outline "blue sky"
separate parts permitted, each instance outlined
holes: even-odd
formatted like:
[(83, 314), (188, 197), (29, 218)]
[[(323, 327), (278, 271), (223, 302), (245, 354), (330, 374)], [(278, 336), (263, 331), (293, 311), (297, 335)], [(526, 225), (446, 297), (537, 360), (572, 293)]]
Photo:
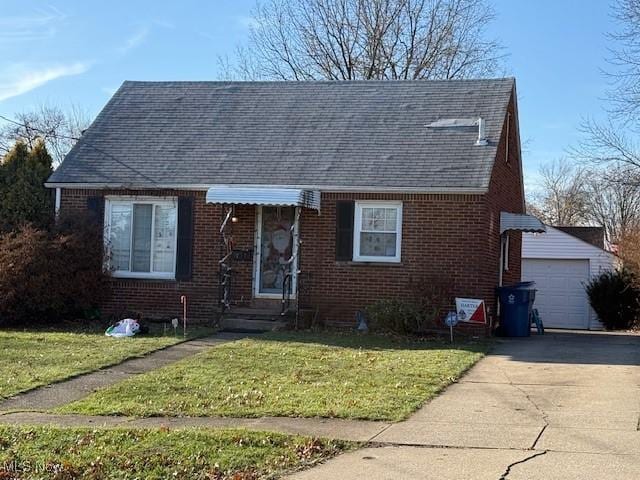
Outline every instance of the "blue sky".
[[(245, 41), (251, 12), (256, 0), (154, 0), (112, 0), (108, 2), (72, 1), (0, 0), (0, 114), (9, 116), (45, 103), (67, 106), (74, 104), (95, 115), (123, 80), (210, 80), (220, 78), (218, 57), (232, 54), (236, 45)], [(526, 178), (530, 187), (534, 185), (540, 164), (565, 156), (566, 149), (578, 141), (580, 121), (586, 117), (602, 118), (603, 97), (608, 86), (601, 70), (605, 68), (608, 42), (604, 33), (615, 29), (608, 0), (573, 1), (569, 0), (495, 0), (496, 19), (491, 28), (491, 34), (499, 38), (506, 48), (505, 74), (517, 77), (519, 108)]]

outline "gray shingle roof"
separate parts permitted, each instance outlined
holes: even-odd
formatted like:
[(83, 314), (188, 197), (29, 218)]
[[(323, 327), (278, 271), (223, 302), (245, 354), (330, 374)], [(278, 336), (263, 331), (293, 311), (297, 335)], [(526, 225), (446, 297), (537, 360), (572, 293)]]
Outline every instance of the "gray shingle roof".
[[(151, 188), (176, 185), (255, 184), (349, 188), (366, 187), (425, 190), (487, 189), (498, 143), (514, 83), (513, 79), (482, 80), (431, 81), (279, 82), (125, 82), (115, 94), (49, 180), (50, 185), (72, 183)], [(440, 119), (465, 118), (485, 118), (489, 146), (476, 146), (478, 127), (426, 128), (428, 124)]]

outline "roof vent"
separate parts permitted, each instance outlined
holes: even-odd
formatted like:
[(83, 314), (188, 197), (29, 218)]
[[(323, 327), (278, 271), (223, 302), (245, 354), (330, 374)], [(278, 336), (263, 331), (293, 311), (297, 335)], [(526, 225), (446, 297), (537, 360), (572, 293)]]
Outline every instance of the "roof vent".
[(479, 146), (485, 146), (489, 144), (486, 134), (486, 121), (482, 117), (478, 118), (450, 118), (440, 119), (425, 125), (429, 129), (475, 128), (478, 127), (478, 137), (475, 144)]
[(475, 127), (477, 124), (477, 119), (471, 118), (450, 118), (448, 119), (440, 119), (426, 125), (427, 128), (448, 128), (471, 127)]
[(485, 127), (486, 121), (481, 117), (477, 119), (478, 133), (478, 138), (476, 142), (477, 147), (478, 146), (484, 146), (488, 145), (488, 141), (486, 137)]

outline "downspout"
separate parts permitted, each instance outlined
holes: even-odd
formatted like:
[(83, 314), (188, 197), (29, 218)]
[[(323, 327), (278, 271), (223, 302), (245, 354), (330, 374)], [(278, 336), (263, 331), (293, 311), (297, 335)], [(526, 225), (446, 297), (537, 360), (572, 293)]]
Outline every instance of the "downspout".
[(55, 191), (55, 195), (54, 214), (56, 219), (58, 219), (60, 214), (61, 200), (61, 188), (56, 186)]
[[(504, 249), (505, 233), (500, 234), (500, 245), (499, 268), (499, 272), (498, 287), (503, 287), (503, 273), (504, 259), (505, 247)], [(496, 315), (499, 319), (501, 311), (500, 307), (500, 303), (498, 300), (496, 303)]]
[(503, 276), (504, 254), (504, 244), (503, 246), (504, 239), (504, 235), (500, 235), (500, 250), (499, 271), (499, 278), (498, 285), (499, 287), (503, 286)]

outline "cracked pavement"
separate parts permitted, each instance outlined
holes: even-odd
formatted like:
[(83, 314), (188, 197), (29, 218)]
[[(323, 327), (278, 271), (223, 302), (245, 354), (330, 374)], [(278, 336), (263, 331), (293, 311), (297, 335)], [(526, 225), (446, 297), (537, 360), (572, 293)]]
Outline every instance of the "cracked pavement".
[(293, 479), (324, 479), (365, 477), (369, 480), (386, 479), (500, 479), (517, 480), (586, 479), (590, 478), (623, 480), (640, 478), (640, 335), (557, 331), (529, 338), (501, 340), (493, 352), (480, 362), (463, 378), (404, 422), (393, 424), (371, 439), (372, 446), (340, 456), (316, 468), (293, 475)]

